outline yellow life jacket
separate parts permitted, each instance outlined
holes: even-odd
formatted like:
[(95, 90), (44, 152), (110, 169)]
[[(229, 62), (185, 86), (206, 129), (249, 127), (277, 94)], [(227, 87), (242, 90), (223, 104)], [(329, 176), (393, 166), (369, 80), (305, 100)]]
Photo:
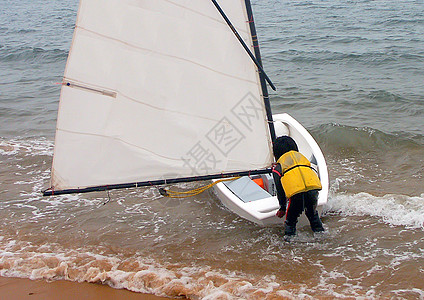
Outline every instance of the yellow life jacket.
[(307, 158), (299, 152), (295, 151), (289, 151), (280, 157), (277, 162), (281, 165), (282, 171), (281, 182), (287, 198), (289, 198), (298, 193), (305, 192), (312, 190), (321, 190), (322, 186), (320, 181), (316, 172), (312, 169), (311, 164)]

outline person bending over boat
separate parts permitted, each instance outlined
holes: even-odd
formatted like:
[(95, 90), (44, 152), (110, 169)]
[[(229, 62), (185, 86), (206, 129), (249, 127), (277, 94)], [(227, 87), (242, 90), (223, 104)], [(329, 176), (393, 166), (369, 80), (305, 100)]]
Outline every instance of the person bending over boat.
[[(273, 151), (277, 162), (272, 171), (277, 191), (277, 196), (279, 201), (280, 207), (276, 215), (281, 218), (286, 214), (285, 227), (285, 236), (292, 236), (296, 234), (296, 225), (298, 218), (304, 210), (307, 217), (310, 223), (311, 229), (315, 232), (322, 232), (324, 229), (317, 210), (318, 196), (318, 191), (322, 189), (321, 183), (316, 172), (313, 169), (309, 160), (299, 152), (296, 142), (290, 136), (281, 136), (276, 139), (273, 146)], [(286, 210), (287, 201), (287, 197), (289, 202)]]

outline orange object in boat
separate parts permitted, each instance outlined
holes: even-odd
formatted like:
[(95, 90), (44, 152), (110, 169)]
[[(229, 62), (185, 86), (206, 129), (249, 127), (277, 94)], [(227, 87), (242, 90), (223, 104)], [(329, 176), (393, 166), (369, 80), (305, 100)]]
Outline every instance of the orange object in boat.
[(259, 185), (262, 189), (265, 189), (263, 180), (262, 178), (258, 178), (256, 179), (252, 179), (255, 183)]

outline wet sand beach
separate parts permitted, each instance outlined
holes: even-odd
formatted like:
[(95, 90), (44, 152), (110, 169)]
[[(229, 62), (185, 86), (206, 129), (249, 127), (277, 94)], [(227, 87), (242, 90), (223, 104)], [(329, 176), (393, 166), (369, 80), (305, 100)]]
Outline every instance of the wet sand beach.
[(60, 300), (75, 299), (83, 300), (86, 299), (94, 300), (98, 299), (107, 300), (117, 299), (136, 300), (149, 300), (172, 299), (170, 298), (160, 297), (152, 295), (132, 292), (124, 289), (114, 289), (106, 285), (89, 283), (79, 283), (67, 281), (56, 281), (48, 282), (41, 280), (35, 280), (16, 278), (0, 277), (0, 299), (5, 300), (22, 299), (41, 300), (62, 299)]

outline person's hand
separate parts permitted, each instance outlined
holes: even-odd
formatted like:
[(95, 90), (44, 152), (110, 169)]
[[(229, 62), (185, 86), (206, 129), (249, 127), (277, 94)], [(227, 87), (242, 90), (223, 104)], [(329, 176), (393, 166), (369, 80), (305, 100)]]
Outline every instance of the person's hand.
[(276, 214), (277, 217), (280, 218), (284, 217), (286, 212), (284, 211), (286, 210), (279, 209)]

